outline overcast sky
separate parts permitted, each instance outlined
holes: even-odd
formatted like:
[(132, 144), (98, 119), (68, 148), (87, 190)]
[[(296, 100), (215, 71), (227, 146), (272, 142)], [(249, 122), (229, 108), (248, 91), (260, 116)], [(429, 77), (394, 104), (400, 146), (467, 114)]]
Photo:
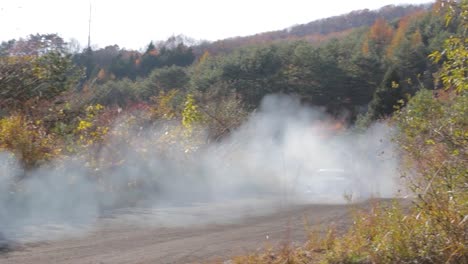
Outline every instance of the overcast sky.
[(173, 35), (183, 34), (196, 39), (215, 40), (230, 37), (247, 35), (286, 28), (296, 24), (306, 23), (321, 18), (337, 15), (364, 8), (376, 9), (389, 4), (416, 3), (422, 3), (433, 2), (429, 0), (235, 0), (113, 0), (0, 0), (0, 41), (22, 37), (35, 33), (57, 33), (67, 40), (75, 37), (84, 47), (87, 42), (89, 10), (90, 2), (92, 6), (92, 18), (91, 41), (94, 46), (103, 47), (107, 45), (117, 44), (121, 47), (137, 49), (144, 47), (152, 40), (164, 40)]

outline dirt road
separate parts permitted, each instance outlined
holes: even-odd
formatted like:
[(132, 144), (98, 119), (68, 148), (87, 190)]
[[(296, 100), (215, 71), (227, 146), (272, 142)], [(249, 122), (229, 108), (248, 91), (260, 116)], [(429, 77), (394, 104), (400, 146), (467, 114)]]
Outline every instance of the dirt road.
[[(333, 221), (338, 228), (343, 228), (350, 223), (349, 211), (350, 207), (346, 205), (306, 204), (285, 204), (273, 201), (243, 201), (234, 203), (203, 204), (187, 207), (172, 207), (153, 209), (124, 209), (110, 213), (98, 219), (91, 229), (71, 233), (57, 240), (17, 244), (7, 251), (0, 254), (0, 263), (34, 263), (38, 264), (61, 263), (73, 264), (84, 263), (96, 264), (111, 263), (191, 263), (222, 262), (230, 256), (251, 252), (269, 246), (273, 246), (283, 243), (302, 243), (306, 238), (306, 227), (320, 233)], [(53, 228), (43, 230), (41, 234), (52, 232)], [(368, 202), (359, 206), (369, 207)]]

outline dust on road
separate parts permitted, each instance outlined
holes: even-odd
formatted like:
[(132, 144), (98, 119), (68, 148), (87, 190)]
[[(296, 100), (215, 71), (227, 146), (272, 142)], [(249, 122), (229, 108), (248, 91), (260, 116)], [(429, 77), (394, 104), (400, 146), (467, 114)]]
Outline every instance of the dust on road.
[[(0, 263), (35, 263), (40, 264), (59, 263), (76, 264), (88, 263), (92, 264), (117, 263), (190, 263), (221, 262), (231, 256), (247, 253), (270, 246), (276, 246), (282, 243), (303, 243), (307, 237), (307, 230), (322, 233), (332, 223), (339, 229), (343, 229), (350, 224), (350, 209), (355, 206), (330, 204), (291, 204), (274, 202), (243, 201), (235, 203), (203, 204), (194, 206), (152, 209), (125, 209), (110, 213), (100, 218), (92, 229), (77, 233), (72, 236), (65, 236), (57, 240), (16, 243), (6, 252), (0, 253)], [(367, 202), (356, 206), (369, 208), (371, 203)]]

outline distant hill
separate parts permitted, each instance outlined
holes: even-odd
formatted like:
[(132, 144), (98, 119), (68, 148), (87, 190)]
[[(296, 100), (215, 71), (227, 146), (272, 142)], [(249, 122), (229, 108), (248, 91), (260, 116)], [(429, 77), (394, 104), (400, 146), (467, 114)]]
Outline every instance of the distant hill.
[(431, 5), (402, 5), (401, 6), (389, 5), (376, 10), (371, 10), (367, 9), (354, 11), (344, 15), (336, 16), (318, 20), (305, 24), (295, 26), (288, 30), (277, 31), (279, 37), (281, 32), (283, 36), (289, 35), (294, 36), (306, 36), (312, 34), (319, 34), (326, 35), (331, 33), (343, 31), (354, 28), (365, 26), (369, 26), (373, 24), (377, 18), (383, 18), (389, 22), (407, 15), (424, 9), (428, 9)]
[(195, 49), (196, 53), (207, 51), (213, 54), (229, 52), (238, 47), (242, 46), (260, 44), (288, 40), (303, 39), (312, 42), (321, 42), (331, 38), (338, 37), (346, 35), (354, 29), (362, 27), (370, 26), (379, 18), (383, 18), (389, 22), (393, 21), (410, 14), (420, 11), (429, 9), (433, 4), (425, 4), (421, 5), (389, 5), (376, 10), (365, 9), (351, 12), (347, 14), (321, 19), (310, 22), (306, 24), (296, 25), (286, 29), (261, 33), (249, 36), (241, 37), (236, 37), (220, 40), (214, 42), (201, 44)]

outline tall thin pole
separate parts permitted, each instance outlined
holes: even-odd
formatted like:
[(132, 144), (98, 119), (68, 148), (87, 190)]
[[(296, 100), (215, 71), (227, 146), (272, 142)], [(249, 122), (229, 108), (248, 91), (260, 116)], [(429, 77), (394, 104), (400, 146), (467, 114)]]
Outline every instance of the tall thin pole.
[(89, 9), (89, 21), (88, 36), (88, 49), (90, 48), (91, 42), (91, 18), (92, 6), (90, 1), (89, 6), (90, 4)]

